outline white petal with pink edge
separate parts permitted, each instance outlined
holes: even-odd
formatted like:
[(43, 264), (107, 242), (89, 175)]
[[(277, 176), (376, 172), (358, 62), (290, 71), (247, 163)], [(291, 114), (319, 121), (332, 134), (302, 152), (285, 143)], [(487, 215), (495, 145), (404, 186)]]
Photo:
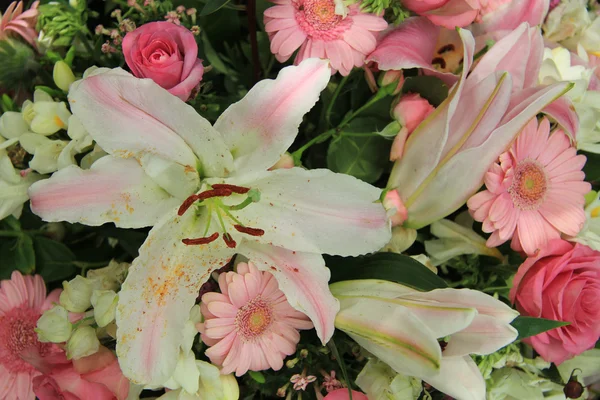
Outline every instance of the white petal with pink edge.
[(247, 257), (259, 269), (273, 274), (277, 280), (280, 289), (286, 296), (288, 303), (297, 310), (305, 314), (312, 320), (318, 335), (324, 344), (328, 342), (334, 331), (334, 320), (339, 308), (339, 304), (329, 290), (328, 283), (331, 274), (326, 267), (323, 258), (320, 254), (296, 252), (273, 246), (245, 241), (238, 249), (239, 253)]
[(171, 196), (147, 176), (137, 162), (132, 159), (122, 159), (106, 156), (99, 160), (88, 170), (83, 170), (75, 166), (70, 166), (57, 172), (49, 179), (37, 182), (29, 190), (32, 211), (47, 221), (53, 222), (58, 221), (78, 222), (93, 226), (114, 222), (118, 227), (137, 228), (152, 225), (167, 211), (178, 206), (180, 201)]
[(222, 135), (234, 157), (236, 174), (265, 170), (274, 165), (293, 142), (298, 133), (298, 129), (303, 117), (318, 101), (320, 93), (326, 86), (331, 76), (328, 62), (317, 59), (308, 59), (296, 66), (292, 66), (282, 69), (275, 80), (262, 80), (253, 87), (243, 99), (227, 108), (217, 121), (214, 126)]
[(440, 391), (458, 400), (485, 400), (486, 396), (486, 384), (477, 366), (469, 355), (464, 357), (443, 357), (441, 364), (441, 369), (438, 375), (430, 377), (423, 377), (424, 381), (428, 383)]
[(260, 191), (260, 201), (238, 211), (236, 215), (243, 224), (250, 227), (263, 229), (265, 233), (261, 236), (243, 236), (247, 239), (282, 247), (290, 250), (348, 256), (353, 256), (376, 251), (385, 245), (391, 237), (391, 227), (383, 206), (378, 200), (382, 190), (348, 175), (334, 173), (325, 169), (306, 170), (298, 168), (276, 170), (228, 181)]
[(185, 339), (181, 333), (189, 319), (190, 310), (195, 303), (200, 287), (209, 277), (211, 272), (227, 263), (233, 255), (232, 249), (227, 248), (223, 242), (218, 240), (201, 247), (183, 244), (181, 239), (203, 237), (205, 223), (191, 211), (178, 218), (174, 210), (157, 223), (140, 249), (140, 254), (133, 262), (119, 296), (116, 318), (118, 328), (117, 333), (117, 353), (122, 372), (134, 382), (152, 385), (162, 385), (172, 374), (176, 368), (180, 347)]

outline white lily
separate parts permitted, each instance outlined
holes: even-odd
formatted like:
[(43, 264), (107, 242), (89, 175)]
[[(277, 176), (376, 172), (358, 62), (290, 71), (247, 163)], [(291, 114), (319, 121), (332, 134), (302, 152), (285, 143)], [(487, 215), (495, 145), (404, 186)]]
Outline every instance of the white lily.
[(171, 376), (177, 364), (182, 331), (200, 288), (214, 270), (224, 265), (237, 253), (251, 259), (258, 268), (273, 273), (291, 305), (311, 318), (322, 341), (328, 341), (334, 330), (333, 322), (339, 305), (326, 286), (330, 276), (321, 253), (349, 256), (376, 251), (390, 240), (390, 225), (384, 208), (378, 201), (381, 190), (349, 176), (325, 170), (283, 169), (269, 171), (294, 140), (303, 115), (315, 104), (330, 78), (330, 69), (326, 61), (309, 59), (296, 66), (284, 68), (275, 80), (264, 80), (255, 85), (241, 101), (230, 106), (212, 126), (193, 109), (148, 79), (137, 79), (122, 70), (98, 69), (70, 87), (69, 99), (73, 111), (93, 138), (109, 155), (95, 162), (88, 171), (71, 166), (57, 172), (48, 181), (31, 187), (32, 210), (47, 221), (68, 221), (96, 225), (112, 222), (121, 227), (154, 226), (133, 263), (120, 293), (117, 311), (118, 338), (117, 351), (124, 374), (137, 383), (160, 385)]
[[(359, 344), (399, 373), (420, 378), (441, 391), (459, 400), (483, 400), (485, 396), (485, 382), (470, 354), (485, 355), (490, 354), (515, 340), (518, 333), (509, 323), (519, 314), (503, 303), (486, 294), (468, 289), (438, 289), (428, 292), (421, 292), (393, 282), (372, 279), (338, 282), (330, 285), (331, 291), (341, 303), (341, 309), (336, 317), (335, 326), (345, 332)], [(437, 340), (448, 340), (443, 352)]]

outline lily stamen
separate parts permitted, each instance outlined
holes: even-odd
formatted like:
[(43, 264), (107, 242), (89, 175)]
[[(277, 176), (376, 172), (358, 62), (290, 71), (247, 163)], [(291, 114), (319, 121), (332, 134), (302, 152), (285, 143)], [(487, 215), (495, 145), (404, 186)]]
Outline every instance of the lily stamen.
[(187, 245), (198, 245), (211, 243), (219, 237), (219, 233), (218, 232), (214, 232), (213, 234), (207, 237), (206, 237), (191, 239), (188, 238), (182, 239), (182, 242)]
[(217, 188), (205, 191), (198, 194), (194, 194), (190, 196), (183, 202), (178, 211), (178, 215), (181, 216), (190, 208), (193, 203), (199, 200), (202, 201), (214, 197), (224, 197), (232, 195), (234, 192), (227, 188)]
[(226, 189), (230, 190), (234, 193), (240, 194), (244, 194), (251, 190), (250, 189), (250, 188), (243, 187), (235, 185), (225, 184), (214, 184), (211, 186), (215, 189)]
[(236, 242), (229, 233), (224, 233), (223, 235), (223, 239), (226, 244), (229, 248), (235, 248), (237, 244)]
[(233, 225), (236, 230), (242, 233), (244, 233), (253, 236), (263, 236), (265, 232), (261, 229), (260, 228), (256, 228), (246, 227), (239, 225), (235, 224), (237, 225)]

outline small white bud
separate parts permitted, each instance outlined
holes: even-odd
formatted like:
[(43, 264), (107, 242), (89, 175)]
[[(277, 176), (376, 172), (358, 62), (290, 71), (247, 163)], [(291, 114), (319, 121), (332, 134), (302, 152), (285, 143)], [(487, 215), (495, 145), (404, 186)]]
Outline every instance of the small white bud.
[(76, 79), (70, 67), (63, 61), (59, 61), (55, 63), (53, 71), (53, 80), (57, 87), (66, 92), (69, 90), (69, 87)]
[(92, 281), (79, 275), (69, 282), (65, 281), (63, 283), (63, 291), (60, 296), (60, 304), (65, 307), (68, 311), (81, 313), (86, 311), (91, 305), (91, 299), (93, 288)]
[(95, 329), (90, 326), (79, 326), (73, 333), (67, 342), (66, 349), (66, 354), (68, 359), (79, 359), (96, 353), (99, 349), (100, 343), (97, 337)]
[(67, 341), (71, 335), (72, 331), (72, 325), (68, 318), (68, 312), (63, 306), (55, 305), (54, 307), (44, 312), (37, 322), (37, 327), (34, 331), (38, 334), (38, 338), (40, 342), (62, 343)]
[(94, 309), (94, 317), (99, 327), (105, 327), (115, 319), (116, 308), (118, 300), (118, 296), (113, 290), (94, 290), (91, 298), (91, 302)]

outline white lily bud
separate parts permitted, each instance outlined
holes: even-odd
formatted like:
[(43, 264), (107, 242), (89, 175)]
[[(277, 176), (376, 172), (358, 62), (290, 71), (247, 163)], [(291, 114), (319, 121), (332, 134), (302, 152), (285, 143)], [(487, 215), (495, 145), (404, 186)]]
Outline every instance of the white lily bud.
[(91, 303), (94, 309), (94, 317), (99, 327), (105, 327), (115, 319), (116, 308), (118, 300), (118, 296), (113, 290), (94, 290), (91, 299)]
[(71, 69), (65, 61), (59, 61), (55, 63), (53, 71), (53, 79), (57, 87), (66, 92), (69, 90), (69, 87), (76, 79)]
[(65, 342), (70, 338), (72, 331), (72, 325), (68, 318), (68, 312), (63, 306), (55, 305), (54, 307), (44, 312), (37, 322), (37, 326), (34, 331), (38, 334), (38, 341), (43, 342), (60, 343)]
[(67, 342), (66, 349), (66, 354), (68, 359), (79, 359), (96, 353), (99, 349), (100, 343), (97, 337), (95, 329), (90, 326), (79, 326), (73, 333)]
[(60, 296), (60, 304), (64, 306), (68, 311), (81, 313), (86, 311), (91, 305), (91, 298), (93, 290), (92, 281), (79, 275), (69, 282), (65, 281), (63, 283), (63, 291)]

